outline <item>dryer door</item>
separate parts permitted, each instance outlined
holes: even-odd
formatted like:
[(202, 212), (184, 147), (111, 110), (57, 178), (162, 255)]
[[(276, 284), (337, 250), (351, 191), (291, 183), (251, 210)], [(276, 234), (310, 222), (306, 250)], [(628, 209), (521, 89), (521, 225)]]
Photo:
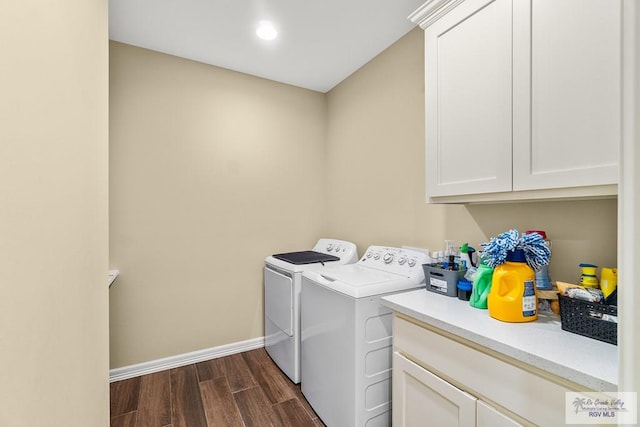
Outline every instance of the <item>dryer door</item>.
[(279, 272), (265, 266), (264, 272), (265, 294), (265, 316), (272, 322), (282, 331), (289, 336), (293, 336), (293, 315), (294, 293), (293, 278), (285, 273)]

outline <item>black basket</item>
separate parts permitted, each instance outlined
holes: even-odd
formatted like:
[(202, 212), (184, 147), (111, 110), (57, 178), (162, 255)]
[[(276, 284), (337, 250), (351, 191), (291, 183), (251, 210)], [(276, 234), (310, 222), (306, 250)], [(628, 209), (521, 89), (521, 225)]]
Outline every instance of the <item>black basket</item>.
[(617, 345), (617, 307), (603, 304), (584, 301), (558, 294), (559, 299), (561, 323), (561, 329), (574, 333), (612, 344)]

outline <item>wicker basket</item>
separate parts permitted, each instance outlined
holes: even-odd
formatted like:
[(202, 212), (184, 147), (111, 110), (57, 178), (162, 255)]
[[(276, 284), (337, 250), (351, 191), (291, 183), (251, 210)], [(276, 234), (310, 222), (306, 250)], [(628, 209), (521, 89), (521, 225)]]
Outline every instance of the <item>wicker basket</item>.
[(574, 333), (612, 344), (617, 345), (617, 307), (598, 303), (593, 303), (567, 297), (558, 293), (562, 329)]

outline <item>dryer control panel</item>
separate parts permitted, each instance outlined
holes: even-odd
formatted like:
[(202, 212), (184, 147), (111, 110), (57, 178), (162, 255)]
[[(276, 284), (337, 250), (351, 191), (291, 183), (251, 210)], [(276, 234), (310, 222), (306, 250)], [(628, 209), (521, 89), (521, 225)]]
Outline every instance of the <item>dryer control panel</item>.
[(352, 242), (335, 239), (320, 238), (312, 250), (314, 251), (336, 256), (340, 258), (339, 264), (348, 264), (355, 263), (358, 258), (356, 245)]

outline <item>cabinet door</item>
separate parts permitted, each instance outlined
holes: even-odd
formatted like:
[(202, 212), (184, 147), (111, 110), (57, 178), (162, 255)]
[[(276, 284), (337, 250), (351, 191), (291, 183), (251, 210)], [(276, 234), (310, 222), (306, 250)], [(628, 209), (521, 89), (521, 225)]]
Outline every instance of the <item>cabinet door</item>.
[(477, 405), (477, 427), (522, 427), (522, 425), (506, 415), (500, 412), (496, 409), (482, 401), (478, 400)]
[(514, 153), (513, 190), (526, 190), (613, 184), (618, 183), (618, 157), (621, 134), (621, 29), (622, 16), (620, 0), (514, 0), (514, 38), (513, 147)]
[(393, 356), (393, 425), (410, 427), (423, 425), (473, 427), (476, 422), (476, 398), (455, 387), (432, 373), (395, 352)]
[(466, 0), (428, 27), (425, 32), (426, 162), (427, 197), (510, 191), (512, 178), (512, 124), (511, 109), (512, 87), (511, 0)]

